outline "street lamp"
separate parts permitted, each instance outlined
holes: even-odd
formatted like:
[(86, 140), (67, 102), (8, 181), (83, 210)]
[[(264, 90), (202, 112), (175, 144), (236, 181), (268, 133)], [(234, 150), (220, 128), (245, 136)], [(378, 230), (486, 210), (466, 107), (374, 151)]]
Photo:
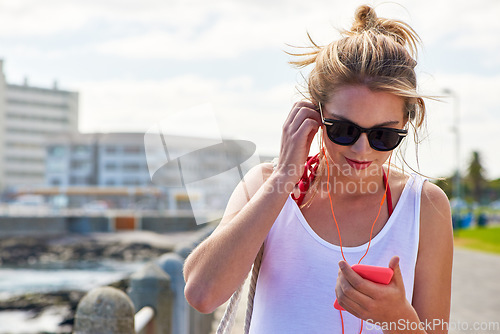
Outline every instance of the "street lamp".
[(460, 142), (459, 119), (459, 99), (457, 94), (452, 90), (448, 88), (443, 89), (443, 93), (453, 98), (453, 102), (454, 106), (453, 105), (454, 115), (454, 122), (453, 131), (455, 134), (456, 168), (456, 172), (454, 180), (453, 195), (456, 200), (459, 206), (459, 202), (461, 194), (460, 183), (461, 179), (460, 174)]

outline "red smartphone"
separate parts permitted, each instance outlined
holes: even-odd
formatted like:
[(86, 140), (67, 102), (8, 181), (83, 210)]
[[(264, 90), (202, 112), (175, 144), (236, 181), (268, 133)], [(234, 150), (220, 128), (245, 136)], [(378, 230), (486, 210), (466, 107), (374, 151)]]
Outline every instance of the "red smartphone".
[[(362, 277), (376, 283), (388, 285), (391, 280), (393, 275), (393, 271), (391, 268), (376, 266), (367, 265), (359, 264), (352, 265), (352, 269)], [(339, 310), (344, 310), (338, 303), (336, 299), (333, 306)]]

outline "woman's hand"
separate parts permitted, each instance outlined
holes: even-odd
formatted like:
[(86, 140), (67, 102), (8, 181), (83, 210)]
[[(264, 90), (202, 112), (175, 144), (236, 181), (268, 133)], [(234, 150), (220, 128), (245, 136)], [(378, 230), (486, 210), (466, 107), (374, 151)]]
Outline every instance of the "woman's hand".
[(277, 168), (277, 172), (282, 174), (288, 180), (294, 184), (299, 180), (304, 169), (304, 164), (307, 158), (313, 138), (322, 124), (320, 114), (316, 106), (309, 102), (302, 101), (295, 103), (284, 124), (282, 131), (281, 146)]
[(373, 323), (386, 324), (393, 323), (397, 324), (402, 319), (412, 321), (416, 313), (411, 305), (406, 298), (403, 280), (399, 265), (399, 257), (395, 256), (390, 260), (389, 266), (394, 272), (391, 282), (387, 285), (378, 284), (363, 278), (356, 273), (346, 262), (342, 261), (339, 264), (340, 269), (335, 290), (338, 303), (348, 312), (359, 318)]

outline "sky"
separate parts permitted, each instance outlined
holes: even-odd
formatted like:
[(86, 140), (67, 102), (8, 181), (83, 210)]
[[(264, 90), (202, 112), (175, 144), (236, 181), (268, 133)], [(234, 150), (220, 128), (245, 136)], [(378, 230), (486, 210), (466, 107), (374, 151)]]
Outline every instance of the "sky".
[[(427, 100), (428, 113), (427, 128), (418, 150), (420, 172), (431, 177), (450, 176), (457, 168), (456, 134), (453, 130), (458, 118), (460, 169), (464, 171), (474, 150), (479, 151), (489, 179), (500, 178), (500, 136), (496, 135), (500, 128), (500, 23), (500, 2), (496, 0), (463, 1), (459, 0), (380, 1), (294, 0), (162, 0), (43, 0), (0, 0), (0, 56), (4, 61), (4, 71), (8, 84), (23, 84), (26, 78), (29, 85), (51, 88), (56, 80), (59, 88), (80, 92), (79, 127), (82, 132), (145, 131), (172, 115), (208, 103), (215, 114), (221, 135), (226, 138), (254, 141), (260, 154), (278, 155), (282, 125), (294, 102), (300, 100), (308, 70), (297, 70), (287, 63), (292, 59), (285, 51), (294, 52), (293, 46), (307, 46), (307, 32), (320, 44), (327, 44), (339, 37), (338, 29), (350, 28), (356, 6), (365, 3), (375, 6), (378, 16), (403, 20), (411, 25), (421, 37), (423, 44), (419, 52), (417, 71), (420, 93), (440, 97), (440, 101)], [(406, 155), (412, 167), (416, 167), (415, 150), (409, 139)], [(178, 128), (187, 135), (202, 131), (187, 122)], [(447, 96), (444, 90), (453, 91), (453, 97)]]

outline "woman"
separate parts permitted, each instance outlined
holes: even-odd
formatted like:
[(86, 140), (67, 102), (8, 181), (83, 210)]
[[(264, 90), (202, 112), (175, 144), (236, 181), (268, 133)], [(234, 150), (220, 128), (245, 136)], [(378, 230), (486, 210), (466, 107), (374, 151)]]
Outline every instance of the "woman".
[[(410, 128), (417, 129), (424, 122), (425, 106), (421, 96), (417, 93), (414, 55), (418, 37), (408, 25), (399, 21), (378, 18), (370, 6), (362, 6), (357, 9), (353, 26), (342, 38), (324, 47), (314, 44), (313, 51), (299, 55), (307, 58), (293, 63), (299, 66), (314, 65), (308, 84), (310, 101), (296, 102), (284, 124), (279, 158), (276, 164), (262, 164), (251, 170), (232, 194), (224, 217), (212, 235), (193, 251), (185, 262), (186, 296), (188, 302), (201, 312), (211, 312), (224, 303), (246, 278), (262, 245), (264, 250), (256, 288), (250, 333), (341, 333), (345, 332), (424, 333), (445, 333), (449, 319), (453, 246), (449, 201), (440, 189), (416, 174), (409, 175), (390, 167), (392, 153)], [(365, 264), (392, 268), (393, 275), (387, 285), (375, 283), (360, 276), (351, 266), (360, 261)], [(320, 128), (322, 142), (319, 155), (311, 159), (307, 157), (313, 138)], [(311, 166), (311, 174), (303, 175), (305, 160)]]

